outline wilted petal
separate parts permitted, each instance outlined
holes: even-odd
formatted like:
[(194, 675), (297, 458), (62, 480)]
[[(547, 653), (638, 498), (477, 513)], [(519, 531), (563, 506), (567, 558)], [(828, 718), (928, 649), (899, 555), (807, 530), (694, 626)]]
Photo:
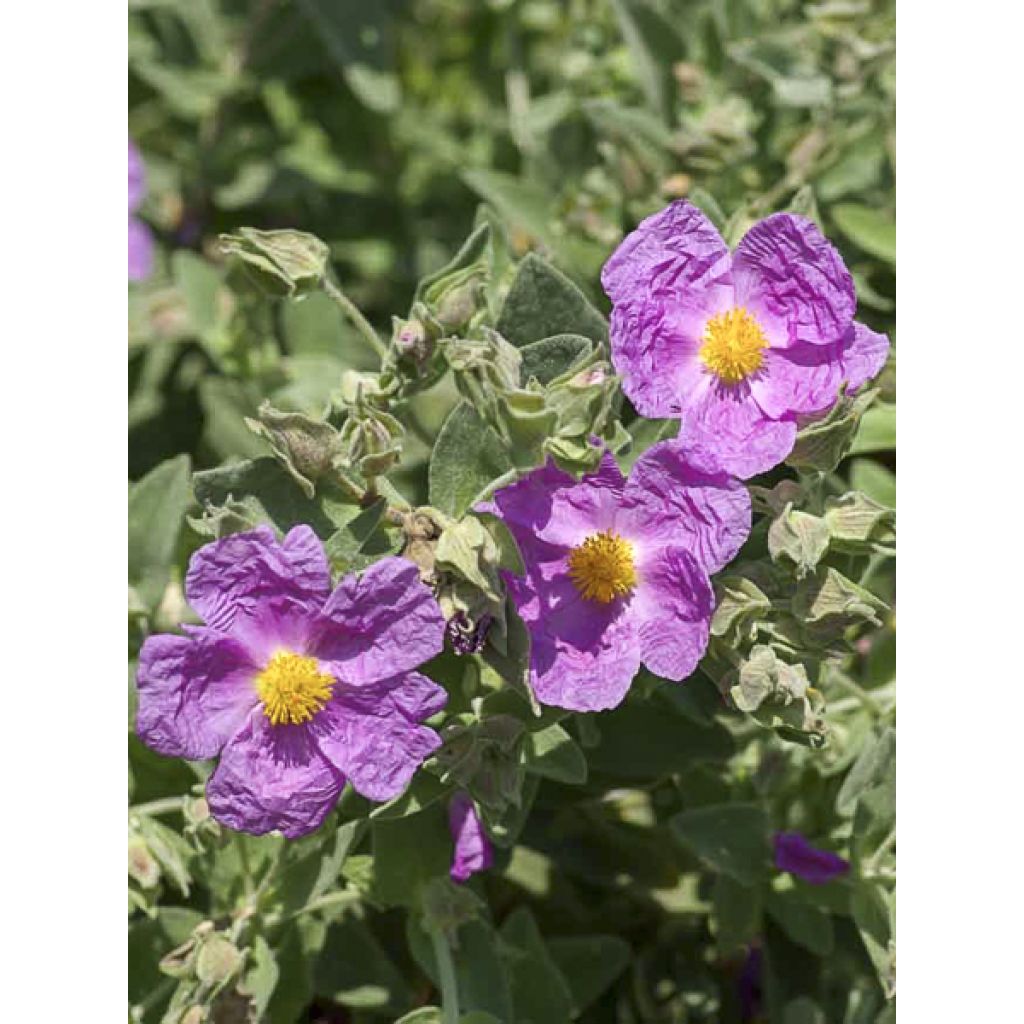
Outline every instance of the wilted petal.
[(450, 873), (451, 878), (458, 882), (465, 882), (472, 874), (488, 869), (493, 861), (493, 849), (471, 798), (460, 791), (454, 795), (449, 805), (449, 823), (454, 845), (454, 855)]
[(847, 873), (850, 867), (850, 863), (835, 853), (813, 847), (800, 832), (779, 832), (774, 836), (774, 860), (777, 869), (791, 873), (811, 884), (824, 884)]
[(148, 637), (140, 652), (137, 672), (138, 704), (136, 731), (146, 745), (161, 754), (196, 760), (215, 756), (240, 727), (258, 700), (254, 680), (260, 668), (252, 662), (246, 649), (236, 641), (212, 630), (191, 628), (185, 636), (165, 634)]

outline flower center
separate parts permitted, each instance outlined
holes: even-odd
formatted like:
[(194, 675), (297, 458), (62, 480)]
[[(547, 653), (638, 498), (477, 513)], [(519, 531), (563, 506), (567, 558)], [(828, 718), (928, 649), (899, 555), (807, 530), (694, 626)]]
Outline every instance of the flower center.
[(286, 724), (299, 724), (309, 720), (322, 709), (331, 696), (334, 680), (331, 675), (319, 671), (317, 659), (281, 651), (275, 653), (266, 667), (256, 678), (256, 688), (264, 707), (264, 713), (273, 725)]
[(633, 560), (632, 545), (610, 529), (593, 535), (571, 551), (568, 557), (569, 575), (583, 597), (605, 604), (631, 591), (638, 580)]
[(712, 317), (706, 322), (702, 346), (699, 355), (703, 363), (722, 380), (731, 384), (741, 381), (759, 369), (762, 363), (762, 350), (767, 347), (767, 340), (757, 319), (742, 307), (736, 307)]

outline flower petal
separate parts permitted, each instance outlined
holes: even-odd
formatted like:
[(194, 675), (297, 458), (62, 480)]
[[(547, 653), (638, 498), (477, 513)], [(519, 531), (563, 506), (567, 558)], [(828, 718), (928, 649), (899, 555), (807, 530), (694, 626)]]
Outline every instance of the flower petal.
[(145, 223), (135, 217), (129, 216), (128, 221), (128, 280), (135, 281), (141, 281), (148, 277), (152, 271), (154, 259), (154, 242), (151, 230)]
[(890, 347), (890, 342), (887, 336), (874, 331), (865, 325), (854, 321), (841, 349), (840, 360), (842, 376), (846, 383), (848, 391), (854, 391), (881, 371), (887, 359)]
[(621, 703), (640, 665), (640, 656), (631, 619), (625, 612), (629, 599), (618, 599), (607, 604), (583, 599), (564, 570), (551, 580), (543, 580), (537, 572), (522, 580), (511, 578), (513, 598), (531, 635), (530, 685), (539, 702), (578, 711), (592, 711), (608, 709)]
[(654, 674), (677, 682), (691, 675), (706, 650), (714, 604), (714, 596), (706, 573), (688, 551), (675, 546), (658, 549), (637, 567), (641, 582), (628, 611), (636, 628), (642, 661)]
[(755, 224), (742, 239), (732, 258), (737, 302), (766, 323), (781, 322), (786, 325), (789, 343), (830, 344), (845, 336), (855, 312), (856, 301), (853, 281), (839, 253), (809, 219), (779, 212)]
[(698, 355), (706, 320), (720, 310), (701, 306), (687, 307), (679, 301), (654, 298), (617, 303), (612, 313), (610, 329), (613, 362), (622, 379), (623, 390), (640, 413), (648, 417), (677, 416), (705, 372)]
[(161, 754), (195, 760), (214, 757), (238, 730), (258, 700), (253, 681), (258, 669), (243, 646), (233, 639), (208, 629), (191, 627), (185, 636), (162, 634), (148, 637), (140, 652), (137, 672), (138, 704), (136, 731), (146, 745)]
[(728, 249), (715, 227), (701, 210), (685, 200), (679, 200), (644, 220), (623, 241), (602, 269), (601, 279), (604, 289), (615, 304), (640, 299), (652, 292), (679, 295), (703, 292), (730, 286), (730, 257)]
[(811, 884), (824, 884), (847, 873), (851, 865), (845, 859), (831, 852), (812, 846), (800, 832), (779, 832), (774, 836), (774, 860), (777, 869), (791, 873)]
[(379, 801), (392, 799), (403, 791), (422, 762), (441, 746), (441, 739), (434, 730), (419, 724), (422, 719), (440, 710), (448, 700), (445, 690), (418, 672), (360, 686), (338, 686), (333, 699), (314, 722), (320, 748), (336, 767), (347, 776), (356, 790), (368, 799)]
[(321, 543), (309, 527), (302, 525), (292, 529), (282, 542), (278, 542), (269, 525), (229, 536), (201, 548), (192, 556), (185, 582), (186, 598), (208, 625), (224, 632), (232, 631), (239, 619), (255, 619), (264, 605), (272, 602), (284, 612), (290, 607), (294, 613), (314, 616), (330, 594), (330, 572)]
[(715, 572), (733, 558), (748, 536), (751, 528), (751, 504), (748, 491), (740, 481), (722, 471), (710, 472), (697, 468), (688, 461), (685, 448), (677, 441), (671, 440), (655, 444), (639, 458), (632, 468), (617, 521), (624, 536), (641, 546), (673, 544), (681, 546), (692, 554), (708, 573)]
[(332, 667), (346, 683), (363, 683), (387, 679), (410, 670), (439, 653), (443, 647), (445, 620), (430, 590), (419, 578), (419, 569), (411, 562), (401, 557), (387, 557), (373, 564), (361, 574), (346, 576), (331, 595), (317, 620), (308, 650), (323, 660), (332, 662)]
[(689, 460), (696, 466), (708, 470), (723, 470), (744, 479), (766, 471), (784, 460), (792, 450), (796, 435), (796, 424), (791, 421), (776, 421), (769, 418), (753, 399), (748, 382), (726, 385), (709, 379), (683, 415), (678, 440), (686, 448)]
[(260, 711), (254, 710), (241, 730), (223, 750), (219, 764), (207, 785), (206, 795), (212, 815), (221, 823), (236, 830), (258, 835), (277, 829), (291, 839), (318, 829), (336, 803), (346, 779), (322, 753), (309, 725), (272, 725)]
[(769, 349), (764, 353), (761, 369), (749, 379), (751, 392), (761, 409), (772, 419), (781, 419), (798, 414), (809, 414), (821, 412), (833, 405), (837, 397), (841, 376), (841, 370), (837, 347), (833, 346), (797, 344), (785, 349)]
[(129, 137), (128, 142), (128, 212), (132, 213), (138, 208), (146, 192), (145, 168), (140, 153), (133, 142)]
[(493, 849), (471, 798), (466, 793), (458, 792), (452, 797), (449, 807), (449, 824), (454, 843), (454, 856), (450, 871), (451, 878), (458, 882), (465, 882), (472, 874), (488, 869), (493, 861)]

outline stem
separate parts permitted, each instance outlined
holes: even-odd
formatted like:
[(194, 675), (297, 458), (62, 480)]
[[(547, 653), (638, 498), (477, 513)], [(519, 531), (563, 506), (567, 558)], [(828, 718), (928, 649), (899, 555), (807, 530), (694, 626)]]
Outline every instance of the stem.
[(881, 860), (888, 851), (895, 845), (896, 839), (896, 829), (894, 827), (886, 838), (871, 857), (865, 864), (865, 873), (870, 874), (875, 873)]
[(247, 903), (251, 903), (254, 890), (250, 863), (244, 841), (240, 833), (233, 833), (233, 838), (238, 851), (242, 872), (244, 888)]
[(145, 803), (129, 807), (129, 813), (153, 816), (171, 812), (184, 812), (184, 798), (179, 796), (159, 799)]
[(440, 975), (440, 987), (442, 1003), (442, 1024), (458, 1024), (459, 1017), (458, 994), (454, 966), (448, 941), (440, 928), (432, 927), (429, 932)]
[(838, 673), (831, 673), (830, 682), (838, 686), (856, 697), (873, 715), (880, 717), (883, 713), (883, 709), (871, 694), (854, 681)]
[(388, 348), (381, 340), (373, 327), (356, 306), (335, 283), (326, 278), (323, 282), (323, 288), (326, 294), (335, 302), (381, 359), (385, 358), (388, 353)]

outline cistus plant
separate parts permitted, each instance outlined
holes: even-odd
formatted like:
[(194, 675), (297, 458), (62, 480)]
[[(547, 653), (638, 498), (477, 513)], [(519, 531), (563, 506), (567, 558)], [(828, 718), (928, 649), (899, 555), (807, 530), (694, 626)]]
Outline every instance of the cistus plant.
[(146, 1023), (405, 1024), (888, 1023), (895, 1019), (894, 349), (890, 336), (888, 32), (884, 5), (654, 2), (389, 4), (279, 3), (135, 4), (131, 12), (132, 139), (129, 149), (130, 424), (134, 479), (129, 490), (129, 1020)]

